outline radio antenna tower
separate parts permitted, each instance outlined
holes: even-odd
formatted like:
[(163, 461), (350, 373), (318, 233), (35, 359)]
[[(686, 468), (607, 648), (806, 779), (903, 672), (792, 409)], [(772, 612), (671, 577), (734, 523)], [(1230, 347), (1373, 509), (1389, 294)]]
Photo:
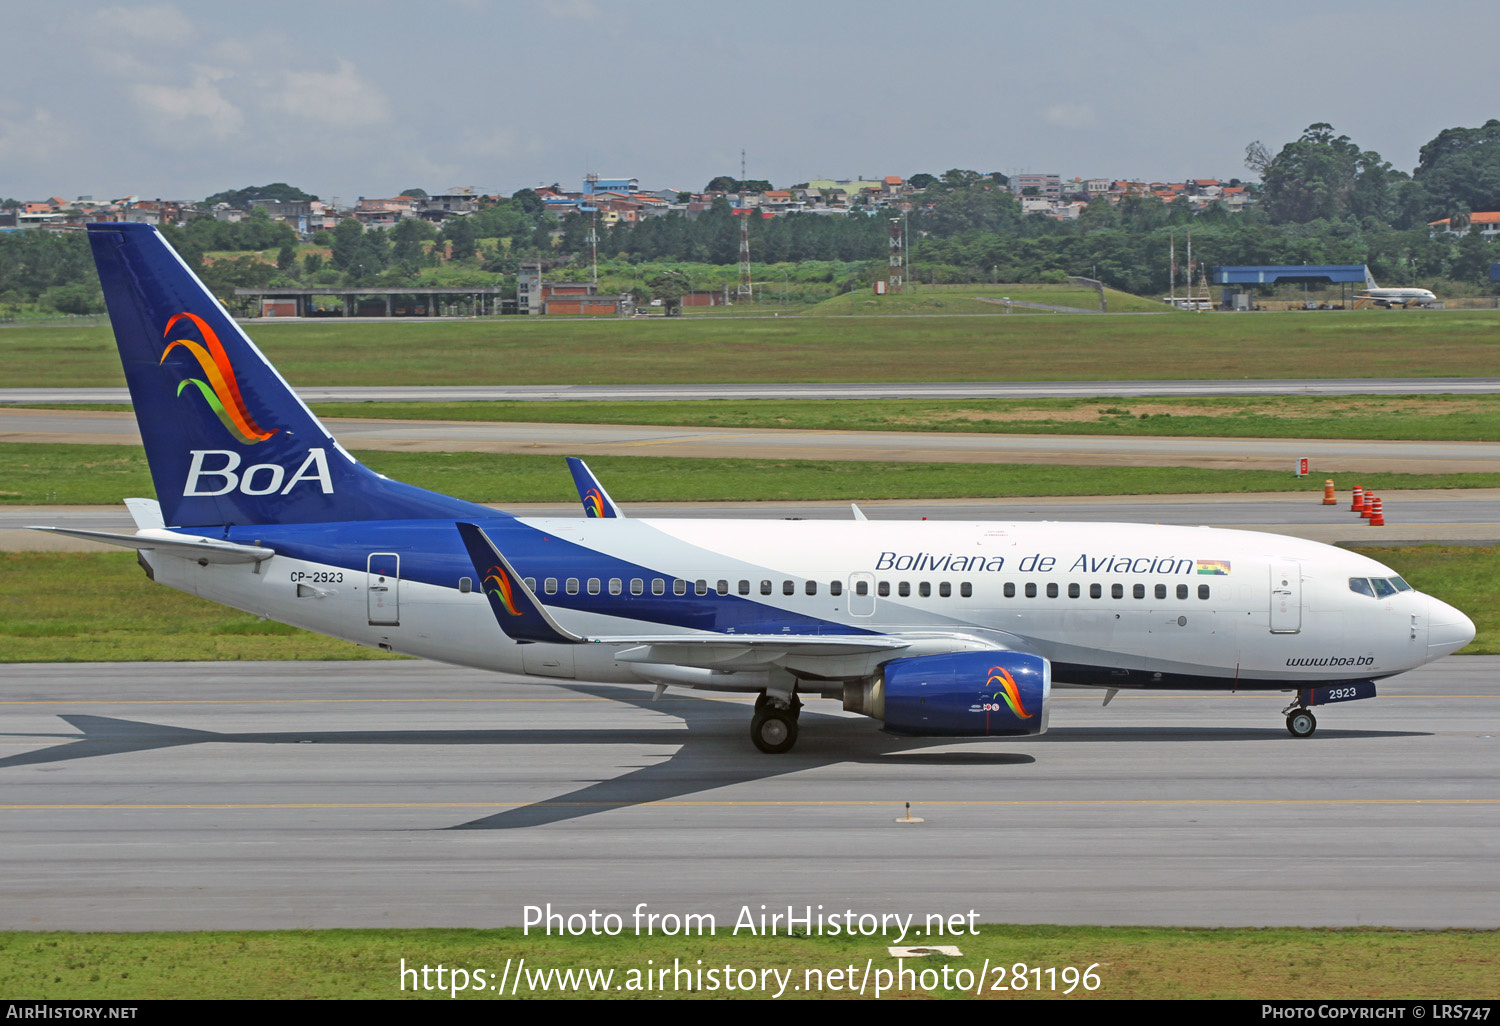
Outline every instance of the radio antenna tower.
[(590, 229), (587, 237), (591, 247), (591, 280), (596, 286), (598, 281), (597, 256), (597, 244), (598, 240), (597, 229), (597, 184), (599, 177), (597, 173), (591, 172), (584, 177), (589, 186), (591, 212), (590, 217)]
[(753, 288), (749, 240), (749, 222), (751, 210), (746, 203), (744, 182), (746, 174), (746, 162), (745, 149), (741, 149), (741, 177), (739, 191), (742, 210), (741, 221), (739, 254), (740, 278), (737, 295), (743, 297), (748, 302), (753, 302)]

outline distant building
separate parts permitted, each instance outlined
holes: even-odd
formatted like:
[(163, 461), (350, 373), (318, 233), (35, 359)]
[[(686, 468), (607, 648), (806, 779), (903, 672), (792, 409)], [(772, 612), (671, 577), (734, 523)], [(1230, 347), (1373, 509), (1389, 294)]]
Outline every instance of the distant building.
[(1500, 233), (1500, 211), (1475, 212), (1468, 215), (1468, 224), (1455, 229), (1452, 223), (1453, 219), (1449, 218), (1428, 223), (1433, 235), (1443, 233), (1459, 237), (1467, 235), (1470, 230), (1477, 229), (1488, 241)]
[[(1062, 199), (1063, 192), (1062, 181), (1059, 174), (1018, 174), (1010, 178), (1010, 189), (1017, 196), (1033, 195), (1054, 200)], [(1033, 194), (1027, 192), (1032, 189), (1036, 190)]]

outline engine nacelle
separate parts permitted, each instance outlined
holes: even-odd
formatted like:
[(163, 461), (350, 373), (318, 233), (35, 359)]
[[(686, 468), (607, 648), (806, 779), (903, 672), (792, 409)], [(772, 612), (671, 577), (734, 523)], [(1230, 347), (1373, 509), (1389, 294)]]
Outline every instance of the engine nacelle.
[(1037, 655), (1008, 651), (980, 651), (916, 657), (887, 662), (873, 680), (844, 686), (844, 708), (883, 720), (886, 731), (915, 736), (995, 736), (1039, 734), (1046, 730), (1051, 680), (1050, 661)]

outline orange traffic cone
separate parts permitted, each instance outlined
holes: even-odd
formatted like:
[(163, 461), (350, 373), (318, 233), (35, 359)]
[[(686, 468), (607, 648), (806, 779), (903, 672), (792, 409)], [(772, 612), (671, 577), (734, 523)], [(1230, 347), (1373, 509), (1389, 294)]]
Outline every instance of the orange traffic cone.
[(1370, 526), (1384, 526), (1385, 522), (1383, 512), (1381, 499), (1377, 496), (1373, 501), (1373, 509), (1370, 515), (1369, 522)]
[(1322, 504), (1331, 506), (1337, 504), (1334, 481), (1331, 479), (1326, 479), (1324, 487), (1324, 494)]
[(1357, 485), (1353, 487), (1352, 497), (1352, 503), (1350, 509), (1351, 512), (1359, 512), (1362, 510), (1363, 492), (1362, 486)]

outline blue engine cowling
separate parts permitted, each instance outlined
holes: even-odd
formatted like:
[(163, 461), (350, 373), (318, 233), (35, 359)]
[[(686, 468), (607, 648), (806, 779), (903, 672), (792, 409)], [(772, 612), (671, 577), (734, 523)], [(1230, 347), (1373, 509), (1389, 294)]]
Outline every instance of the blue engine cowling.
[(845, 688), (845, 708), (883, 720), (886, 731), (913, 736), (994, 736), (1038, 734), (1046, 730), (1051, 680), (1050, 662), (1037, 655), (1008, 651), (979, 651), (898, 659), (885, 664), (875, 681)]

